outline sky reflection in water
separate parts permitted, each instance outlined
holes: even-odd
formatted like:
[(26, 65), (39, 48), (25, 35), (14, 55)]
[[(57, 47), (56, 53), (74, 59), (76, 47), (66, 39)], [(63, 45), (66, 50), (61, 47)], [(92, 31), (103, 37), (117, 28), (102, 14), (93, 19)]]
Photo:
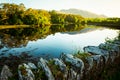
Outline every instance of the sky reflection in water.
[[(68, 53), (72, 54), (78, 51), (82, 51), (83, 49), (83, 47), (91, 45), (93, 46), (97, 46), (101, 43), (104, 43), (106, 38), (107, 38), (107, 37), (112, 39), (116, 37), (118, 34), (118, 30), (107, 29), (103, 28), (104, 29), (99, 28), (101, 29), (98, 28), (98, 29), (86, 31), (85, 30), (77, 32), (69, 32), (59, 33), (55, 33), (54, 35), (52, 34), (48, 36), (44, 39), (39, 39), (36, 41), (29, 41), (27, 45), (27, 46), (19, 48), (12, 48), (7, 51), (7, 53), (12, 53), (17, 55), (23, 52), (25, 52), (35, 56), (36, 57), (43, 57), (47, 58), (56, 57), (60, 57), (58, 56), (62, 53)], [(3, 50), (6, 49), (8, 48), (3, 48)]]

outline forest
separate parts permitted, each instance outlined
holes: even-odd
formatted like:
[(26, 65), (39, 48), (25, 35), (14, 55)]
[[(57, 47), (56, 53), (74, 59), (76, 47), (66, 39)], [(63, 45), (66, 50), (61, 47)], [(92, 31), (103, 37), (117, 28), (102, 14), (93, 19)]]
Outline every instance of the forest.
[(96, 25), (109, 26), (119, 26), (120, 24), (120, 18), (85, 18), (79, 15), (71, 14), (67, 14), (60, 12), (54, 10), (50, 11), (39, 9), (35, 9), (29, 8), (27, 9), (23, 3), (19, 4), (19, 5), (12, 3), (13, 4), (7, 3), (1, 3), (0, 6), (0, 25), (36, 25), (40, 26), (53, 24), (92, 24)]
[(3, 3), (1, 4), (0, 5), (0, 24), (3, 25), (24, 25), (22, 24), (31, 25), (45, 25), (54, 24), (69, 23), (80, 23), (84, 18), (81, 16), (69, 14), (58, 13), (57, 11), (53, 10), (54, 11), (49, 11), (38, 9), (31, 9), (33, 8), (26, 9), (24, 5), (23, 3), (22, 5), (22, 3), (18, 5), (16, 4)]

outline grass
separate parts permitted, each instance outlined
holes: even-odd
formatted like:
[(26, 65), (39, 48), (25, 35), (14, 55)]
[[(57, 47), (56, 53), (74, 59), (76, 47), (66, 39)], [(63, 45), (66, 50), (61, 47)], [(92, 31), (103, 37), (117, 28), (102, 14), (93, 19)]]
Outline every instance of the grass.
[(72, 56), (79, 58), (83, 60), (87, 57), (91, 56), (91, 54), (83, 52), (81, 52), (79, 51)]
[(31, 27), (31, 25), (0, 25), (0, 29), (4, 29), (13, 28), (20, 28)]
[(63, 73), (60, 68), (59, 65), (55, 65), (55, 61), (54, 60), (50, 60), (48, 63), (48, 65), (50, 69), (51, 70), (53, 75), (56, 79), (59, 78), (60, 78), (60, 80), (62, 79), (63, 80)]
[(48, 79), (46, 75), (44, 70), (40, 67), (36, 70), (32, 70), (34, 75), (35, 75), (35, 80), (48, 80)]
[(20, 70), (22, 75), (27, 76), (27, 73), (26, 68), (23, 64), (19, 69)]

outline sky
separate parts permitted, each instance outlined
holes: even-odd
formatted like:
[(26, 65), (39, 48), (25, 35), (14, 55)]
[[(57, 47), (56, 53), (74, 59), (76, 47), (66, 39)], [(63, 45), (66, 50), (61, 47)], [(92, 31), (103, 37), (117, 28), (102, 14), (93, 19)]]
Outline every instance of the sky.
[(68, 9), (73, 8), (89, 11), (97, 14), (101, 14), (99, 15), (103, 14), (109, 17), (120, 17), (120, 0), (0, 0), (0, 3), (7, 3), (5, 2), (10, 3), (14, 3), (18, 4), (23, 3), (26, 7), (27, 8), (41, 9), (50, 10), (55, 10)]

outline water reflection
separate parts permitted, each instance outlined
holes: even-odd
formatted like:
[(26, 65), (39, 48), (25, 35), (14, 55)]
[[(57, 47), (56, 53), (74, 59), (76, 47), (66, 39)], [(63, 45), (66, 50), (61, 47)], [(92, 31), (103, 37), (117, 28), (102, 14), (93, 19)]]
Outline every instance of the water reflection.
[(8, 29), (0, 30), (0, 54), (4, 54), (4, 56), (7, 56), (9, 54), (20, 55), (18, 54), (24, 53), (24, 52), (32, 55), (38, 57), (38, 56), (43, 57), (59, 57), (59, 56), (62, 52), (67, 53), (74, 53), (79, 50), (83, 50), (81, 49), (85, 46), (92, 45), (96, 46), (100, 44), (101, 43), (105, 42), (105, 40), (107, 37), (111, 38), (115, 38), (118, 34), (118, 30), (114, 30), (110, 29), (94, 27), (84, 28), (84, 26), (72, 25), (67, 26), (65, 25), (61, 25), (57, 26), (53, 25), (54, 26), (49, 26), (38, 28), (24, 28), (12, 29)]

